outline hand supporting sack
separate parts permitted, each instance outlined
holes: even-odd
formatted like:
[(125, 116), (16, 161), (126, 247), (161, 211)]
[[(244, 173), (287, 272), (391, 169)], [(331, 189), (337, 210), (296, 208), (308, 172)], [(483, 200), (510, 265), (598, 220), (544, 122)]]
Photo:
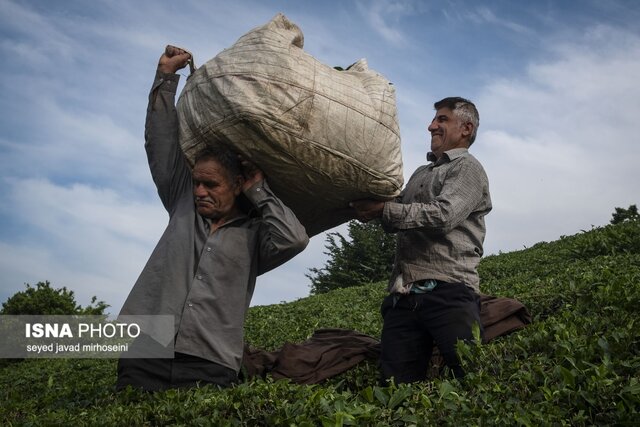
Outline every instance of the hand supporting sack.
[(311, 236), (352, 219), (353, 213), (348, 202), (360, 199), (388, 200), (399, 194), (403, 184), (402, 163), (394, 87), (386, 78), (367, 67), (366, 60), (362, 59), (343, 72), (323, 64), (303, 50), (303, 35), (300, 29), (283, 15), (278, 13), (268, 24), (249, 31), (234, 44), (197, 69), (188, 79), (177, 103), (180, 145), (191, 163), (197, 151), (206, 144), (222, 144), (230, 147), (255, 164), (264, 172), (274, 193), (292, 209)]

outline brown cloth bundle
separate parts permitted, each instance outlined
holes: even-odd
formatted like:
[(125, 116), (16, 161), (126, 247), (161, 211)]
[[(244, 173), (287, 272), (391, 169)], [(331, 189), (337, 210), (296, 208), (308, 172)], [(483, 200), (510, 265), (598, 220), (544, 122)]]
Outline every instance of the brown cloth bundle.
[[(287, 343), (280, 349), (272, 352), (256, 349), (245, 346), (243, 365), (243, 370), (248, 377), (271, 374), (274, 379), (288, 378), (299, 384), (315, 384), (346, 371), (364, 360), (377, 361), (380, 351), (380, 343), (378, 339), (352, 330), (328, 328), (316, 330), (308, 341), (297, 344)], [(481, 295), (481, 320), (484, 330), (484, 339), (485, 343), (531, 324), (531, 317), (525, 306), (515, 299)], [(439, 366), (442, 364), (438, 352), (434, 351), (432, 363)]]

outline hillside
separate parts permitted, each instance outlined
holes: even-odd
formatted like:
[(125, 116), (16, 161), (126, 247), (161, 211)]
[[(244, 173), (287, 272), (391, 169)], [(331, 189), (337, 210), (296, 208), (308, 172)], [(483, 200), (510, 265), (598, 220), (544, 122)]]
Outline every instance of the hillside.
[[(640, 320), (637, 311), (640, 306), (640, 220), (598, 228), (519, 251), (486, 257), (480, 267), (483, 293), (517, 298), (527, 306), (535, 320), (528, 328), (483, 346), (459, 346), (469, 373), (464, 382), (442, 379), (406, 386), (378, 387), (375, 365), (365, 363), (320, 385), (302, 386), (285, 381), (254, 379), (226, 391), (209, 387), (186, 391), (169, 391), (152, 395), (135, 392), (114, 393), (115, 360), (28, 360), (3, 367), (0, 376), (0, 425), (418, 425), (433, 424), (464, 425), (631, 425), (637, 423), (640, 410)], [(316, 328), (329, 327), (351, 328), (378, 337), (382, 322), (377, 308), (385, 293), (383, 283), (349, 288), (288, 303), (250, 309), (245, 336), (252, 346), (274, 350), (286, 342), (304, 341)]]

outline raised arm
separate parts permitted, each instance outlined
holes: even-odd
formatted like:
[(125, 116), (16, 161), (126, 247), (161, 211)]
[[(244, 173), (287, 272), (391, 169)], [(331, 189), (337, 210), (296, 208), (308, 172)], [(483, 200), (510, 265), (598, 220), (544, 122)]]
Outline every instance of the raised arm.
[(145, 147), (152, 176), (165, 209), (171, 214), (178, 198), (186, 191), (191, 191), (191, 172), (188, 164), (179, 146), (178, 137), (178, 121), (175, 106), (175, 97), (180, 76), (174, 73), (186, 66), (190, 58), (190, 54), (179, 48), (168, 45), (159, 60), (155, 78), (150, 94), (145, 127)]

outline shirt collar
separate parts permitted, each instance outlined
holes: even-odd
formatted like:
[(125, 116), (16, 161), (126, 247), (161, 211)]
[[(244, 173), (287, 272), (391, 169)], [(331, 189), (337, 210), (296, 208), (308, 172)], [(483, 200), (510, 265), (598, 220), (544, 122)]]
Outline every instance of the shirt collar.
[[(227, 226), (233, 223), (248, 219), (250, 217), (249, 216), (245, 214), (240, 214), (242, 215), (233, 218), (229, 220), (222, 224), (219, 228), (222, 228)], [(208, 230), (212, 229), (211, 228), (212, 221), (210, 218), (202, 217), (204, 220), (207, 226)]]
[(455, 159), (464, 155), (468, 152), (468, 148), (455, 148), (457, 149), (452, 149), (444, 152), (441, 158), (438, 160), (433, 152), (427, 152), (427, 160), (434, 163), (438, 165)]

